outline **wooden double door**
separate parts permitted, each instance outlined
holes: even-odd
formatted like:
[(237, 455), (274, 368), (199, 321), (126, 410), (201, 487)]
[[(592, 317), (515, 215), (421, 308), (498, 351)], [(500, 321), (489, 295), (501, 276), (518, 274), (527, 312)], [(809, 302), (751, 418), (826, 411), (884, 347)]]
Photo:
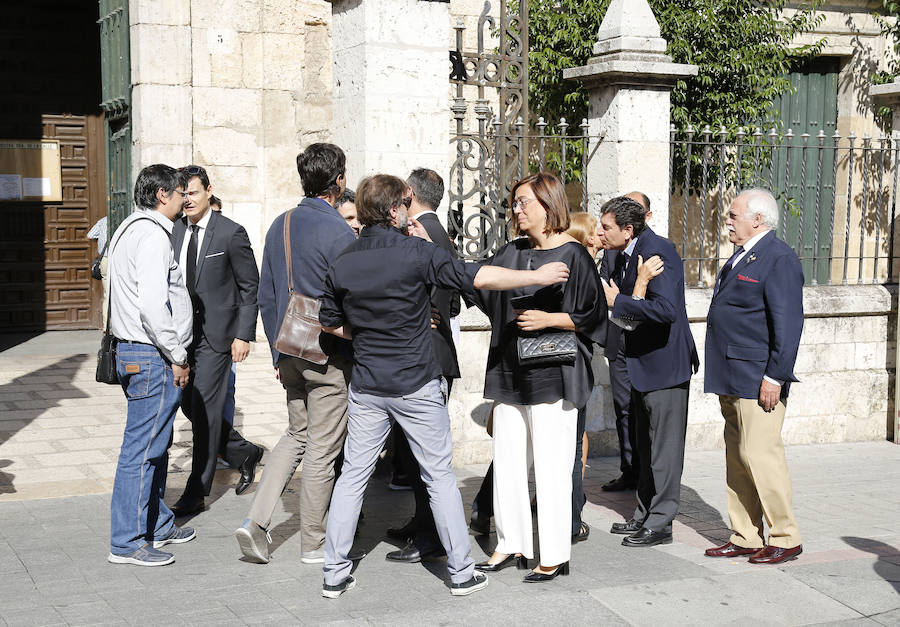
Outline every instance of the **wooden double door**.
[(61, 157), (62, 202), (0, 202), (0, 333), (100, 327), (103, 286), (90, 278), (90, 265), (96, 253), (96, 241), (85, 238), (92, 225), (107, 213), (106, 193), (105, 132), (100, 102), (100, 58), (96, 3), (38, 0), (32, 3), (9, 3), (0, 32), (0, 80), (4, 85), (4, 96), (0, 103), (0, 139), (58, 139)]

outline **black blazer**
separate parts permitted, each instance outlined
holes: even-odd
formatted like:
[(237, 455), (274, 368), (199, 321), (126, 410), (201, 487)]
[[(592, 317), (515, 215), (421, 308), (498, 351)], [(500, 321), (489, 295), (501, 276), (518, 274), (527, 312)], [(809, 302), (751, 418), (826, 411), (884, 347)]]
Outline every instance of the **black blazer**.
[[(230, 352), (233, 339), (238, 338), (249, 342), (255, 340), (257, 315), (257, 296), (259, 277), (257, 265), (246, 230), (241, 226), (218, 212), (212, 212), (200, 249), (197, 263), (194, 308), (195, 315), (194, 330), (195, 344), (201, 330), (214, 350), (221, 353)], [(182, 246), (187, 246), (188, 219), (184, 217), (174, 223), (173, 240), (176, 260), (180, 260)]]
[[(436, 356), (443, 375), (448, 378), (460, 378), (460, 373), (457, 356), (449, 321), (451, 317), (459, 313), (459, 295), (456, 291), (432, 287), (430, 294), (431, 305), (437, 309), (441, 317), (441, 321), (437, 328), (432, 330), (432, 340)], [(457, 252), (450, 240), (448, 235), (435, 214), (427, 213), (416, 217), (425, 229), (434, 244), (449, 251), (456, 258)], [(456, 314), (453, 313), (453, 302), (456, 302)]]
[[(672, 243), (656, 234), (648, 227), (640, 234), (625, 271), (625, 276), (613, 309), (613, 316), (629, 321), (642, 321), (635, 330), (624, 332), (627, 369), (634, 389), (645, 392), (670, 388), (687, 382), (700, 364), (686, 313), (683, 263)], [(649, 283), (645, 300), (633, 300), (631, 296), (637, 276), (637, 257), (648, 259), (657, 254), (664, 262), (664, 271)]]

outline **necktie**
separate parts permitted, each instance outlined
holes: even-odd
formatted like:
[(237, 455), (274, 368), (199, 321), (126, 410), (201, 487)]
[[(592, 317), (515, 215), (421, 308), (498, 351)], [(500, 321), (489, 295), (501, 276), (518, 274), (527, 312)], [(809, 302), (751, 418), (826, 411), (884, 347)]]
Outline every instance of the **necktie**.
[(621, 273), (618, 279), (618, 285), (621, 287), (624, 283), (625, 278), (630, 257), (627, 253), (622, 253), (621, 257), (622, 257)]
[(196, 276), (196, 270), (198, 243), (198, 233), (199, 227), (194, 224), (190, 224), (191, 234), (187, 249), (186, 270), (186, 282), (188, 291), (192, 296), (195, 294)]
[(742, 246), (739, 246), (738, 248), (725, 264), (720, 275), (719, 282), (720, 286), (724, 281), (730, 272), (738, 256), (742, 254), (744, 250)]

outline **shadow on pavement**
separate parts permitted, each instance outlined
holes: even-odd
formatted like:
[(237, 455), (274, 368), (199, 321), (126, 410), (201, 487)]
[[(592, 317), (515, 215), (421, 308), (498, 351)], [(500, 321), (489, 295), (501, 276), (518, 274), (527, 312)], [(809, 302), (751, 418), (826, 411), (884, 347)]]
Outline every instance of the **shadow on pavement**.
[(840, 538), (853, 548), (873, 554), (878, 558), (873, 568), (878, 575), (893, 586), (895, 592), (900, 593), (900, 549), (888, 544), (872, 539), (847, 536)]
[[(20, 403), (26, 407), (31, 401), (44, 405), (48, 404), (54, 407), (59, 405), (58, 400), (87, 398), (89, 396), (69, 381), (59, 383), (58, 378), (63, 375), (69, 378), (90, 355), (79, 354), (61, 359), (54, 363), (15, 378), (11, 382), (0, 385), (0, 393), (11, 402)], [(14, 419), (0, 421), (0, 446), (49, 410), (48, 406), (34, 409), (16, 409)], [(16, 493), (13, 473), (0, 472), (0, 493)], [(53, 393), (55, 398), (49, 399), (41, 396), (40, 392), (34, 390), (34, 386), (46, 385), (44, 391)], [(8, 347), (12, 337), (21, 337), (17, 335), (0, 335), (0, 345)], [(14, 460), (0, 458), (0, 468), (12, 465)], [(20, 343), (39, 334), (23, 336)], [(23, 389), (23, 385), (29, 386)]]

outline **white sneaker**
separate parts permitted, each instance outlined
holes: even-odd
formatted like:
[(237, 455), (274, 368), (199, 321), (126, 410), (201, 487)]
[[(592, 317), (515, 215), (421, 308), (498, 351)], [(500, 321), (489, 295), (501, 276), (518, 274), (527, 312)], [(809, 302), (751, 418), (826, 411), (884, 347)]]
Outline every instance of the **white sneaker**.
[(305, 564), (317, 564), (324, 563), (325, 560), (324, 555), (324, 551), (321, 549), (305, 552), (301, 552), (301, 556), (300, 561)]
[(244, 557), (249, 561), (256, 563), (264, 564), (270, 561), (269, 545), (272, 541), (269, 532), (263, 529), (252, 520), (246, 519), (240, 528), (237, 529), (234, 534)]

